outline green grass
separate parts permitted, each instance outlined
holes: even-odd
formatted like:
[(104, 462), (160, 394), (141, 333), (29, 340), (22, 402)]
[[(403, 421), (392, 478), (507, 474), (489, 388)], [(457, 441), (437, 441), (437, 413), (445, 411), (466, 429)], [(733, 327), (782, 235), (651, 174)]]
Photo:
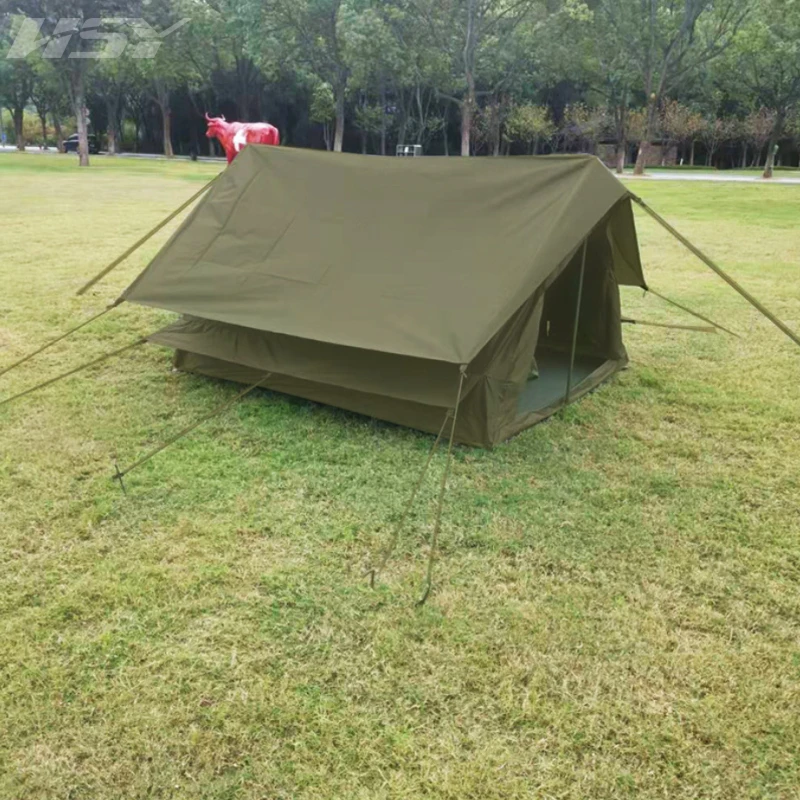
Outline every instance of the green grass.
[[(384, 541), (431, 443), (429, 436), (260, 390), (131, 474), (126, 498), (110, 478), (115, 457), (123, 465), (237, 391), (236, 386), (171, 372), (169, 352), (149, 345), (0, 410), (0, 797), (12, 800), (143, 798), (454, 798), (797, 798), (800, 774), (800, 351), (648, 219), (639, 217), (641, 244), (650, 285), (735, 328), (742, 339), (627, 326), (632, 367), (559, 417), (489, 452), (457, 447), (433, 595), (422, 610), (412, 605), (421, 587), (436, 481), (432, 474), (410, 529), (376, 591), (361, 576), (370, 554)], [(211, 177), (219, 166), (103, 160), (80, 172), (71, 158), (0, 155), (0, 368), (117, 296), (164, 240), (164, 234), (81, 299), (76, 287)], [(800, 191), (790, 186), (636, 183), (635, 189), (795, 328), (800, 328)], [(126, 305), (0, 381), (3, 397), (157, 328), (169, 315)], [(626, 289), (623, 308), (634, 318), (693, 323), (655, 298)]]
[[(721, 176), (730, 176), (741, 175), (753, 177), (760, 177), (763, 173), (763, 167), (758, 168), (754, 167), (725, 169), (714, 168), (701, 165), (692, 166), (682, 165), (651, 166), (647, 168), (647, 172), (664, 172), (687, 173), (691, 175), (698, 173), (709, 173)], [(774, 176), (778, 178), (785, 177), (800, 178), (800, 167), (782, 167), (774, 167)], [(633, 167), (626, 167), (626, 174), (632, 174)]]

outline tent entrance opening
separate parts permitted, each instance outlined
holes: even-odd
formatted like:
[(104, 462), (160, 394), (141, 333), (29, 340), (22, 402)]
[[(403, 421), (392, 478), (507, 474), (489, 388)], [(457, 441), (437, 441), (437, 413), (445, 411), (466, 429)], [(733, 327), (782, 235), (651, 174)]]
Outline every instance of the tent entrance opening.
[[(580, 276), (581, 249), (544, 292), (538, 338), (530, 375), (519, 395), (517, 407), (518, 417), (547, 409), (551, 410), (562, 403), (566, 394)], [(619, 333), (613, 330), (613, 305), (618, 302), (618, 289), (608, 266), (606, 257), (607, 241), (597, 236), (591, 236), (588, 245), (574, 362), (571, 383), (573, 392), (608, 361), (615, 358)]]

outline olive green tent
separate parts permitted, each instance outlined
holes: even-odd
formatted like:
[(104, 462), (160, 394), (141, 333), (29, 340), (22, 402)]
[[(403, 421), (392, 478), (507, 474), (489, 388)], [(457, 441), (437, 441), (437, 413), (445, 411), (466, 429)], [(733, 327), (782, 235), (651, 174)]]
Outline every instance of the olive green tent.
[(151, 341), (175, 348), (177, 368), (251, 385), (269, 372), (263, 386), (426, 431), (437, 432), (448, 409), (460, 405), (455, 441), (489, 447), (552, 413), (597, 385), (628, 362), (621, 336), (619, 284), (644, 286), (629, 192), (596, 158), (587, 156), (499, 159), (390, 159), (250, 145), (239, 155), (150, 264), (119, 299), (181, 313), (182, 318), (150, 337)]

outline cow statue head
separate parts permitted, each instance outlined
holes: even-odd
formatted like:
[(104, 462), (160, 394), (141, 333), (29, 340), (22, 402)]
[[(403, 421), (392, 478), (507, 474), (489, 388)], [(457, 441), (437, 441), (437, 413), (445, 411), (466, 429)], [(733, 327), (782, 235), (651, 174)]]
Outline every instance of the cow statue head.
[(280, 145), (280, 139), (279, 132), (277, 128), (268, 123), (251, 123), (227, 122), (224, 116), (216, 117), (211, 117), (206, 113), (207, 128), (206, 137), (211, 138), (217, 138), (225, 151), (228, 163), (230, 163), (244, 146), (250, 143), (270, 145)]
[(226, 133), (230, 124), (226, 122), (225, 116), (221, 115), (218, 117), (210, 117), (206, 111), (205, 118), (207, 122), (207, 129), (206, 134), (207, 138), (218, 138), (221, 142), (223, 137)]

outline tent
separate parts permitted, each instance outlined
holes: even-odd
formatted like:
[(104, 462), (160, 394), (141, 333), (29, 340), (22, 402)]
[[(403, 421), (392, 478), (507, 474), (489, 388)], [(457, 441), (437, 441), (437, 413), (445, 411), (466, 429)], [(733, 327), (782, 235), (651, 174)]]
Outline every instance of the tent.
[(180, 313), (181, 319), (147, 338), (175, 349), (178, 369), (249, 384), (263, 379), (268, 388), (434, 433), (450, 408), (460, 407), (454, 440), (488, 448), (542, 419), (593, 388), (628, 363), (621, 333), (619, 285), (644, 286), (629, 191), (594, 157), (581, 155), (499, 159), (393, 159), (251, 145), (230, 165), (150, 264), (118, 299)]
[[(598, 385), (627, 363), (621, 330), (619, 285), (647, 287), (643, 277), (631, 204), (638, 204), (798, 345), (800, 337), (610, 173), (594, 156), (559, 156), (499, 159), (390, 159), (249, 145), (221, 175), (194, 195), (80, 289), (84, 293), (203, 193), (207, 194), (143, 272), (114, 303), (0, 371), (4, 375), (126, 301), (176, 312), (182, 316), (171, 325), (2, 401), (4, 405), (148, 341), (174, 348), (177, 368), (246, 384), (247, 388), (114, 475), (124, 492), (124, 476), (260, 385), (438, 434), (383, 554), (370, 570), (371, 582), (389, 559), (449, 421), (448, 452), (439, 489), (422, 602), (429, 594), (454, 440), (487, 448), (541, 420)], [(718, 328), (717, 324), (669, 300)]]

